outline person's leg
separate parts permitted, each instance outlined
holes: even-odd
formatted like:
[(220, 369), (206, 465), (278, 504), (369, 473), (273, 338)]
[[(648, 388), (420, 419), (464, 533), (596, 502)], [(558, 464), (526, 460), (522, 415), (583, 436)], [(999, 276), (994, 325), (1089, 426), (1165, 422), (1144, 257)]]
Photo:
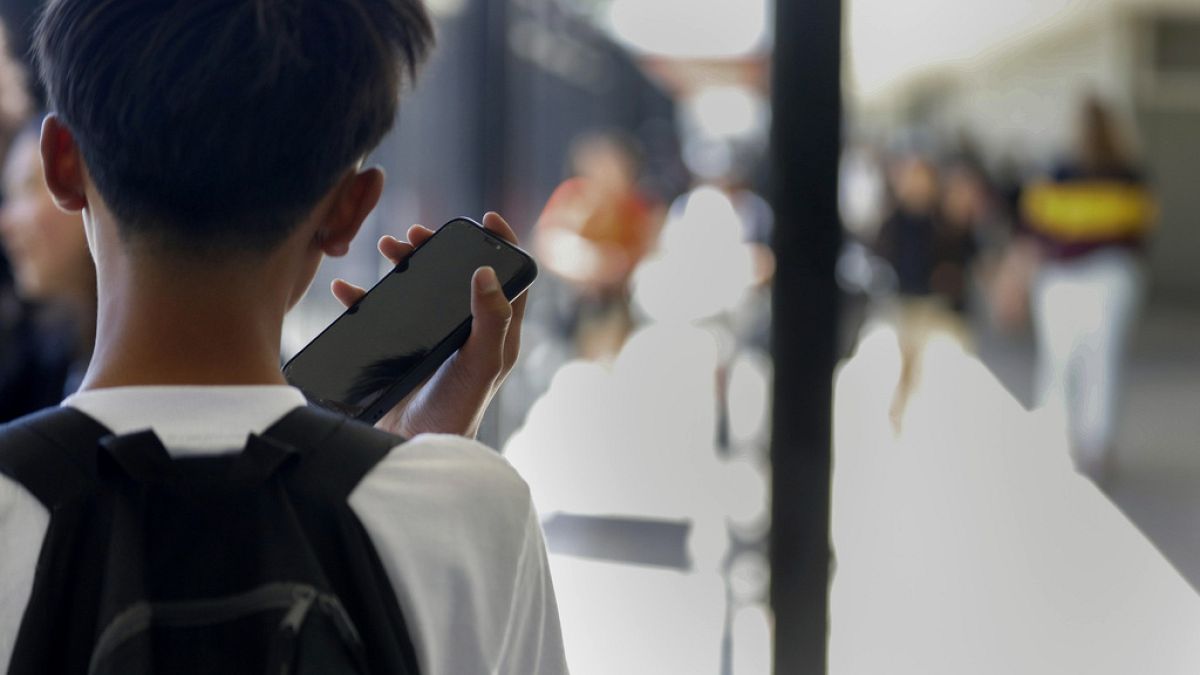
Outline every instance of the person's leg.
[(906, 405), (908, 391), (911, 385), (914, 354), (914, 344), (915, 340), (912, 334), (911, 305), (907, 299), (901, 299), (895, 309), (895, 320), (897, 343), (900, 359), (900, 367), (889, 410), (889, 419), (893, 433), (898, 435), (901, 431), (903, 414)]
[(902, 430), (904, 416), (913, 390), (921, 376), (922, 357), (931, 333), (937, 330), (939, 317), (943, 311), (936, 300), (926, 297), (904, 299), (901, 304), (898, 325), (898, 334), (901, 357), (901, 371), (889, 411), (889, 417), (895, 433), (899, 434)]
[(1060, 414), (1067, 414), (1068, 382), (1071, 359), (1076, 339), (1074, 324), (1074, 291), (1069, 267), (1057, 262), (1046, 262), (1039, 272), (1031, 288), (1032, 297), (1030, 305), (1036, 344), (1036, 360), (1035, 407), (1050, 407)]
[(1079, 379), (1078, 432), (1074, 440), (1076, 461), (1082, 471), (1099, 478), (1103, 478), (1111, 457), (1116, 427), (1119, 418), (1123, 368), (1128, 342), (1140, 303), (1141, 289), (1141, 274), (1137, 261), (1127, 251), (1104, 252), (1092, 263), (1088, 283), (1091, 295), (1089, 304), (1097, 314), (1081, 341)]

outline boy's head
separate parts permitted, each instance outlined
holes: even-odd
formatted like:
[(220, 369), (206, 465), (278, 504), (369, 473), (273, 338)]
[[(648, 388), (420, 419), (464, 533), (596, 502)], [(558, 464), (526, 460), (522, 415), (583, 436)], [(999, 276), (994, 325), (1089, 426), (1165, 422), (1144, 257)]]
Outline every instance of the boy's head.
[(168, 253), (205, 256), (248, 251), (263, 252), (282, 242), (343, 174), (373, 149), (392, 125), (403, 77), (412, 74), (432, 42), (432, 29), (420, 0), (49, 0), (35, 35), (38, 64), (51, 107), (74, 138), (92, 183), (115, 218), (121, 239)]

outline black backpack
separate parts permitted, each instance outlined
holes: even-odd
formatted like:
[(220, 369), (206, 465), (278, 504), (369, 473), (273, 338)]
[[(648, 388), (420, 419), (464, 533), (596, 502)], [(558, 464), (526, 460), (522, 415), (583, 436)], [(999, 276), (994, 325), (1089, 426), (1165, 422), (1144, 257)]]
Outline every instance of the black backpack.
[(243, 453), (172, 460), (151, 430), (117, 436), (82, 412), (66, 407), (43, 411), (0, 428), (0, 471), (22, 484), (50, 511), (50, 522), (39, 557), (31, 596), (20, 627), (9, 669), (10, 675), (264, 674), (417, 674), (416, 656), (396, 597), (368, 536), (346, 500), (357, 483), (402, 439), (315, 408), (297, 408), (260, 435), (250, 435)]

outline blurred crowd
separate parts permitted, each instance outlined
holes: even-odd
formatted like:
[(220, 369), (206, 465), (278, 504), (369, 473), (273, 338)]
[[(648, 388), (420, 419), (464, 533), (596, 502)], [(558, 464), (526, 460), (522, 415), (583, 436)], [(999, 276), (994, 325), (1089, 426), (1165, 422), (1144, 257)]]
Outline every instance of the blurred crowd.
[(841, 171), (841, 207), (850, 242), (839, 266), (839, 279), (847, 290), (867, 299), (895, 325), (904, 360), (890, 410), (893, 426), (899, 432), (925, 344), (933, 334), (949, 335), (969, 349), (977, 330), (1032, 331), (1037, 352), (1035, 405), (1051, 407), (1064, 418), (1078, 469), (1103, 480), (1112, 456), (1124, 358), (1134, 320), (1145, 296), (1142, 253), (1157, 210), (1137, 160), (1109, 104), (1092, 95), (1079, 103), (1075, 145), (1064, 152), (1017, 165), (1010, 157), (991, 163), (963, 133), (945, 148), (916, 133), (890, 144), (859, 142), (846, 148)]

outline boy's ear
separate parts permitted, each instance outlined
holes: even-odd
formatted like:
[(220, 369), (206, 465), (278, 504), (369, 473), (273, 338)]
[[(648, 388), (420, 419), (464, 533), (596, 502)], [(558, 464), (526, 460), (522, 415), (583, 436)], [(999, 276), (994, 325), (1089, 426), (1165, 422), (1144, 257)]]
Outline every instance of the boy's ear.
[(378, 202), (382, 193), (384, 181), (384, 172), (380, 168), (373, 167), (361, 170), (354, 170), (337, 184), (333, 201), (323, 221), (318, 227), (316, 239), (319, 246), (326, 255), (335, 256), (345, 255), (348, 251), (350, 243), (357, 234), (362, 224)]
[(56, 114), (51, 113), (43, 120), (40, 141), (40, 150), (47, 187), (59, 208), (72, 212), (77, 212), (88, 206), (86, 191), (85, 169), (83, 159), (72, 133)]

